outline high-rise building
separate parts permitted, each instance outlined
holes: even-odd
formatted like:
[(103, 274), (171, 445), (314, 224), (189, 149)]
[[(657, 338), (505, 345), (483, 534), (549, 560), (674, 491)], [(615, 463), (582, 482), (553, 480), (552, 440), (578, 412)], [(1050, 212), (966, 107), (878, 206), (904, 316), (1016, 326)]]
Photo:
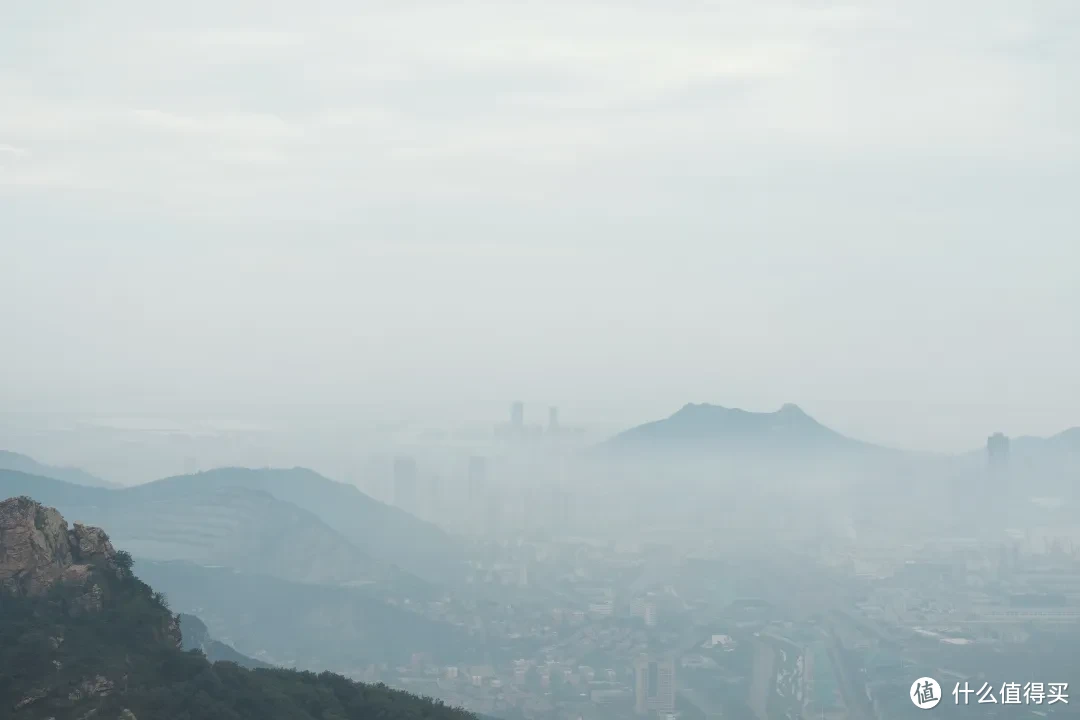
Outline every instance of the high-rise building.
[(993, 470), (1001, 470), (1006, 468), (1009, 463), (1010, 443), (1009, 438), (1002, 433), (998, 432), (990, 436), (987, 441), (987, 455), (989, 467)]
[(548, 423), (548, 432), (553, 433), (557, 432), (559, 428), (559, 412), (557, 407), (553, 406), (549, 408)]
[(510, 424), (513, 429), (517, 431), (523, 430), (524, 426), (524, 403), (521, 401), (516, 401), (511, 404), (510, 413)]
[(418, 476), (416, 463), (414, 458), (409, 456), (397, 456), (394, 461), (394, 482), (393, 487), (394, 505), (411, 513), (415, 513), (418, 508)]
[(635, 709), (638, 714), (674, 712), (675, 706), (675, 665), (674, 658), (670, 656), (660, 659), (641, 655), (635, 662)]

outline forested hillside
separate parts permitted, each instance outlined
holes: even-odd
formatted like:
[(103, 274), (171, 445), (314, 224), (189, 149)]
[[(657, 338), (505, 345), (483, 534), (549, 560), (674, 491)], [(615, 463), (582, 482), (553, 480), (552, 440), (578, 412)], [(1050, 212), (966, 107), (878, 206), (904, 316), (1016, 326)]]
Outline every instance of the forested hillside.
[(414, 720), (463, 720), (473, 715), (379, 685), (363, 685), (329, 673), (316, 674), (274, 669), (247, 670), (229, 662), (210, 663), (200, 651), (182, 651), (179, 624), (163, 596), (134, 576), (130, 555), (114, 551), (104, 532), (78, 525), (71, 531), (58, 512), (23, 497), (0, 502), (0, 657), (0, 717), (67, 720), (90, 718), (105, 720), (159, 719), (180, 720)]

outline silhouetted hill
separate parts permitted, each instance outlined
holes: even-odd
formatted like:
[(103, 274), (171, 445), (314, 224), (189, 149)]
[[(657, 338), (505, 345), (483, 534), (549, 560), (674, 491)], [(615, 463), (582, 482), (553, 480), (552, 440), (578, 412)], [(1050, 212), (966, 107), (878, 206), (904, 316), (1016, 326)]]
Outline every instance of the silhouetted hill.
[[(1064, 493), (1072, 495), (1077, 491), (1076, 478), (1080, 468), (1080, 427), (1073, 427), (1048, 437), (1032, 436), (1009, 437), (1009, 454), (1007, 464), (1015, 485), (1022, 485), (1028, 494), (1047, 493), (1058, 495)], [(981, 479), (989, 466), (986, 445), (965, 453), (961, 457), (968, 471), (977, 482)]]
[(773, 453), (790, 452), (891, 452), (886, 449), (846, 437), (819, 423), (795, 405), (789, 403), (773, 413), (759, 413), (707, 404), (688, 404), (668, 418), (636, 426), (617, 435), (601, 445), (599, 450), (617, 453), (677, 452), (686, 453), (763, 452)]
[[(1015, 438), (1011, 442), (1011, 449), (1025, 454), (1080, 454), (1080, 427), (1073, 427), (1055, 435), (1048, 437), (1024, 436)], [(979, 452), (985, 452), (984, 448)]]
[(308, 669), (332, 667), (363, 667), (373, 663), (408, 663), (413, 653), (426, 652), (448, 660), (466, 656), (470, 639), (466, 631), (451, 624), (429, 620), (420, 613), (423, 605), (414, 599), (407, 606), (402, 598), (393, 600), (362, 588), (331, 587), (293, 583), (274, 578), (185, 563), (136, 561), (138, 574), (168, 596), (175, 610), (197, 614), (214, 636), (246, 655), (275, 665)]
[(206, 625), (197, 616), (182, 613), (178, 616), (182, 638), (182, 648), (186, 651), (197, 650), (203, 653), (210, 662), (230, 662), (249, 669), (270, 668), (272, 665), (248, 657), (238, 652), (230, 646), (212, 638)]
[(0, 501), (11, 497), (28, 496), (44, 505), (55, 506), (72, 504), (81, 505), (92, 504), (110, 496), (116, 491), (104, 488), (88, 487), (50, 478), (12, 470), (0, 469)]
[(211, 664), (200, 651), (184, 652), (176, 617), (169, 610), (166, 599), (132, 574), (130, 556), (114, 551), (107, 537), (98, 528), (69, 527), (59, 513), (25, 498), (0, 502), (0, 632), (0, 717), (20, 719), (94, 720), (309, 720), (335, 718), (342, 720), (466, 720), (471, 714), (382, 686), (363, 685), (329, 673), (316, 674), (282, 670), (248, 670), (228, 661)]
[[(1075, 512), (1075, 503), (1080, 502), (1080, 486), (1076, 483), (1080, 473), (1080, 428), (1072, 428), (1048, 437), (1023, 436), (1010, 439), (1008, 466), (1009, 484), (1015, 488), (1022, 488), (1023, 494), (1029, 497), (1044, 495), (1070, 499), (1065, 512)], [(973, 468), (977, 468), (976, 477), (982, 477), (989, 466), (986, 447), (970, 452), (967, 457)]]
[(78, 468), (70, 467), (58, 467), (43, 464), (28, 456), (8, 451), (0, 450), (0, 470), (12, 470), (34, 475), (56, 479), (75, 484), (92, 487), (117, 488), (122, 486), (97, 477)]
[(91, 488), (11, 471), (0, 471), (0, 498), (25, 495), (60, 509), (64, 514), (84, 522), (111, 528), (114, 536), (140, 558), (163, 560), (183, 560), (204, 564), (222, 565), (249, 572), (265, 574), (295, 581), (332, 584), (401, 583), (418, 592), (423, 583), (371, 556), (310, 512), (261, 490), (222, 483), (203, 482), (154, 484), (116, 490)]
[(436, 526), (419, 519), (400, 509), (375, 500), (352, 485), (336, 482), (305, 468), (271, 469), (223, 468), (190, 475), (171, 477), (131, 489), (136, 493), (164, 499), (195, 491), (232, 487), (263, 491), (312, 513), (355, 545), (381, 561), (397, 565), (409, 573), (435, 582), (448, 582), (459, 575), (458, 566), (462, 560), (461, 550), (454, 538)]

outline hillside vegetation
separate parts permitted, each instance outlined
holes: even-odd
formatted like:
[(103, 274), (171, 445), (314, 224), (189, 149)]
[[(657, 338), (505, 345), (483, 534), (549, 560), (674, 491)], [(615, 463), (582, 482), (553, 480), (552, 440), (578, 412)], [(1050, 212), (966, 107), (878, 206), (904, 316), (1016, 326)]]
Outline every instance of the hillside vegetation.
[[(12, 560), (3, 566), (5, 582), (0, 585), (0, 717), (67, 720), (307, 720), (463, 720), (473, 715), (379, 685), (363, 685), (329, 673), (316, 674), (274, 669), (248, 670), (228, 661), (211, 664), (201, 652), (182, 650), (179, 623), (169, 609), (166, 598), (134, 576), (130, 555), (113, 551), (102, 532), (77, 526), (71, 533), (59, 514), (24, 497), (0, 502), (0, 557)], [(101, 539), (93, 553), (79, 552), (79, 540), (88, 536)]]

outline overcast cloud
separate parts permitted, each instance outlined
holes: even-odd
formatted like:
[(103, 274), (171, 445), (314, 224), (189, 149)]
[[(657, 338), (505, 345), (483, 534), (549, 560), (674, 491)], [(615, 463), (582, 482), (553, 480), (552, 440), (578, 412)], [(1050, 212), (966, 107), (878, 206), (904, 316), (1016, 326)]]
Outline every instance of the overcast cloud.
[(104, 2), (16, 2), (5, 5), (0, 42), (0, 406), (15, 410), (236, 410), (272, 405), (335, 405), (359, 414), (420, 411), (439, 423), (487, 418), (514, 397), (563, 405), (565, 416), (632, 424), (701, 400), (765, 411), (793, 401), (838, 429), (864, 438), (921, 448), (966, 448), (993, 432), (1049, 434), (1080, 423), (1080, 99), (1080, 6), (1071, 0), (818, 0), (455, 2)]

